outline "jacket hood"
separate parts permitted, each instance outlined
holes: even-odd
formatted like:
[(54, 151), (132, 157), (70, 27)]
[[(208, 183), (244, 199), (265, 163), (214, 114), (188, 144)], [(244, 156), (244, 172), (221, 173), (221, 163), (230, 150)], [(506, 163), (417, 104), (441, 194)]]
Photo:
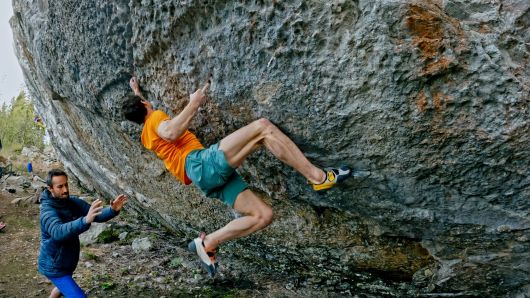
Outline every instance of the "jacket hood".
[(41, 204), (49, 205), (53, 207), (58, 208), (65, 207), (67, 204), (68, 199), (58, 199), (54, 197), (48, 189), (45, 189), (41, 194), (40, 198)]

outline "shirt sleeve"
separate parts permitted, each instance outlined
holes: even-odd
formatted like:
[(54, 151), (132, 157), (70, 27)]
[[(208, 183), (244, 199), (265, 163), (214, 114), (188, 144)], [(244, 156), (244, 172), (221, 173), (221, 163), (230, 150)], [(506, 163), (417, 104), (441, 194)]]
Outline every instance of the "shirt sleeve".
[(157, 110), (158, 111), (154, 111), (149, 120), (149, 126), (150, 130), (158, 135), (157, 132), (158, 127), (160, 124), (162, 122), (171, 118), (165, 113), (163, 111)]

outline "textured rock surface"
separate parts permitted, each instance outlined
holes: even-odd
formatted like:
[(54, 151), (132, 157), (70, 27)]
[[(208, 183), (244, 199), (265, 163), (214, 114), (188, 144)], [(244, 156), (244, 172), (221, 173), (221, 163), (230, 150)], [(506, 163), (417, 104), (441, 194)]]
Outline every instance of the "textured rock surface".
[(119, 112), (122, 97), (128, 92), (128, 78), (137, 74), (149, 98), (157, 100), (158, 107), (175, 114), (186, 104), (187, 95), (212, 75), (211, 99), (192, 124), (192, 129), (208, 146), (242, 125), (263, 116), (269, 118), (297, 142), (310, 159), (320, 165), (346, 163), (373, 173), (370, 177), (353, 180), (322, 195), (311, 192), (303, 178), (265, 152), (255, 153), (240, 171), (274, 208), (277, 220), (267, 229), (257, 235), (227, 245), (225, 253), (235, 254), (266, 271), (291, 277), (296, 285), (305, 286), (322, 283), (355, 293), (390, 294), (444, 293), (448, 295), (523, 295), (530, 291), (529, 145), (530, 11), (529, 1), (249, 1), (245, 3), (219, 1), (14, 1), (13, 28), (19, 60), (39, 112), (44, 117), (54, 146), (71, 172), (88, 186), (111, 197), (124, 190), (133, 196), (130, 206), (140, 214), (175, 231), (179, 235), (193, 236), (200, 229), (212, 230), (225, 224), (234, 214), (220, 204), (203, 199), (196, 189), (179, 185), (164, 169), (162, 163), (139, 145), (139, 128), (124, 121)]

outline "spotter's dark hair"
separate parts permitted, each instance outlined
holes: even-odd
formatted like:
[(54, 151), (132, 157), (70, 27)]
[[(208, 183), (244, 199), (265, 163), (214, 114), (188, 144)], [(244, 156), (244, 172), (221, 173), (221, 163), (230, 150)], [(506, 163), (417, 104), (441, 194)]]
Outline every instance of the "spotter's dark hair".
[(50, 187), (54, 186), (53, 185), (53, 177), (59, 176), (63, 176), (68, 177), (68, 176), (63, 170), (57, 169), (53, 169), (49, 171), (47, 175), (46, 184)]

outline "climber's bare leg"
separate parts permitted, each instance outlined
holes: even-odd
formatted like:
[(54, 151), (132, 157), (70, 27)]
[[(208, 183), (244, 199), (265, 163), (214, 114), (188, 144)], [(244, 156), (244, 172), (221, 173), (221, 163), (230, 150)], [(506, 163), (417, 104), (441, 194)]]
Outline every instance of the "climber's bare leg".
[(258, 149), (260, 145), (264, 145), (268, 150), (280, 160), (286, 164), (292, 167), (313, 183), (318, 184), (325, 180), (325, 175), (323, 171), (314, 165), (306, 158), (298, 147), (282, 132), (273, 124), (269, 120), (262, 118), (251, 123), (239, 129), (221, 140), (219, 147), (225, 154), (227, 160), (230, 165), (235, 168), (239, 167), (247, 157), (251, 153)]
[(250, 190), (246, 189), (237, 196), (234, 206), (235, 210), (244, 215), (244, 216), (231, 221), (224, 227), (206, 236), (204, 240), (204, 246), (207, 251), (212, 251), (220, 244), (227, 241), (245, 236), (262, 229), (269, 225), (272, 221), (273, 214), (271, 207), (265, 203), (254, 193)]

